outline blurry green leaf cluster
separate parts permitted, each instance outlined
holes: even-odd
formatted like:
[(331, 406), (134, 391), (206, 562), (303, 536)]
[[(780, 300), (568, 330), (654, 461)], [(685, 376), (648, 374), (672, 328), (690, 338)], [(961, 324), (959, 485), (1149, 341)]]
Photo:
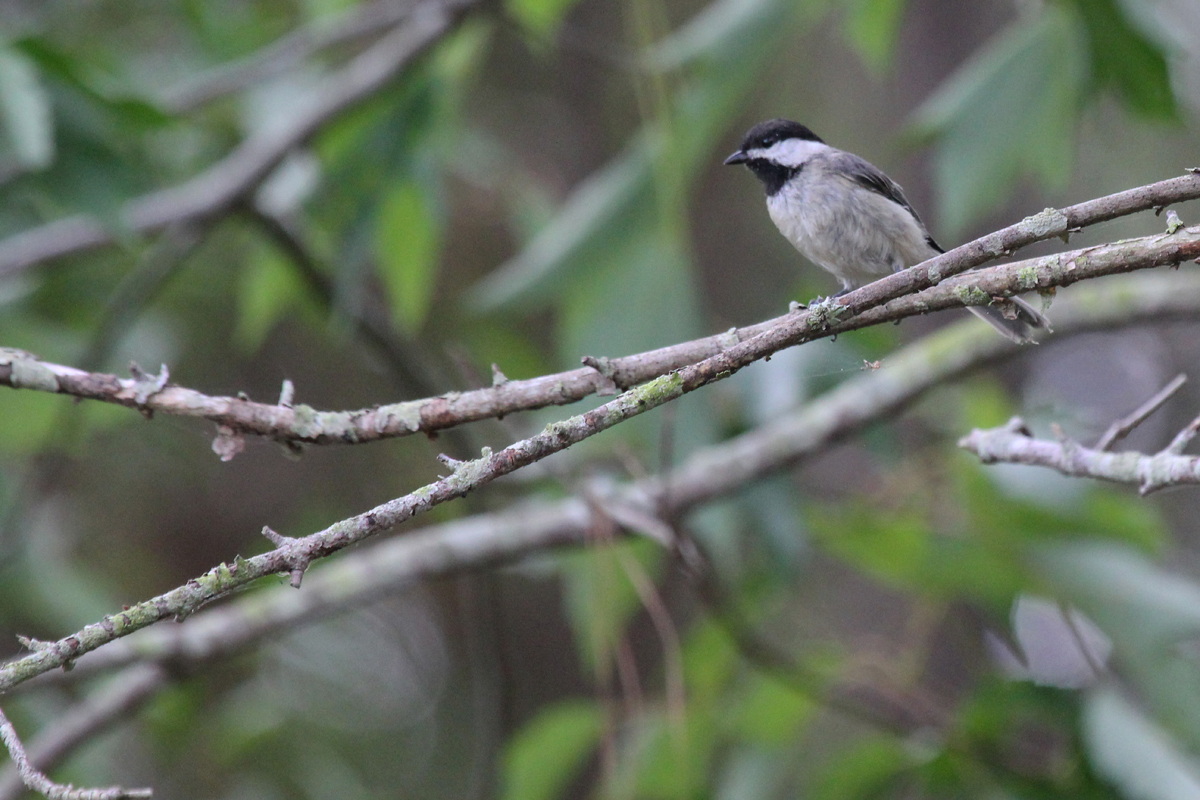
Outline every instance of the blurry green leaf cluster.
[(1131, 24), (1117, 0), (1060, 0), (1022, 17), (974, 54), (912, 114), (912, 132), (922, 139), (933, 140), (940, 224), (952, 236), (989, 212), (1025, 176), (1035, 177), (1047, 188), (1061, 188), (1072, 173), (1077, 127), (1085, 107), (1103, 93), (1112, 93), (1136, 115), (1159, 122), (1177, 121), (1177, 109), (1164, 49)]

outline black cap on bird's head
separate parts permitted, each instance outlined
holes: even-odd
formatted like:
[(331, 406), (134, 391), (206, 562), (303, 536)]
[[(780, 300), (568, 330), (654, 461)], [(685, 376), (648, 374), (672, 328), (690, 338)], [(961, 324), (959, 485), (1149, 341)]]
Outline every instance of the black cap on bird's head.
[(744, 138), (740, 149), (725, 160), (723, 164), (730, 165), (743, 164), (750, 160), (749, 152), (753, 150), (764, 150), (781, 141), (793, 139), (823, 143), (823, 140), (805, 125), (789, 120), (777, 118), (759, 123), (752, 127)]

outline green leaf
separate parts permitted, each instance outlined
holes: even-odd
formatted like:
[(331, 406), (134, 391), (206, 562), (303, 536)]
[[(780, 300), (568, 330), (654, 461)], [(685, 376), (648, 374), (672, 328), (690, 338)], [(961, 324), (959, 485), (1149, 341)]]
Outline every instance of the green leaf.
[(53, 115), (49, 98), (41, 84), (36, 67), (32, 60), (18, 50), (6, 47), (0, 49), (0, 108), (7, 139), (18, 162), (28, 169), (42, 169), (53, 161), (55, 149)]
[(815, 800), (856, 800), (860, 798), (877, 797), (897, 773), (911, 765), (912, 758), (901, 742), (893, 738), (876, 737), (861, 742), (838, 754), (824, 766), (811, 797)]
[(741, 740), (766, 745), (781, 745), (793, 740), (806, 722), (813, 716), (814, 704), (812, 700), (777, 680), (756, 673), (749, 682), (749, 686), (738, 707), (730, 719), (733, 728)]
[(1079, 607), (1114, 641), (1114, 653), (1162, 723), (1185, 740), (1190, 748), (1200, 749), (1200, 673), (1194, 660), (1195, 642), (1200, 639), (1200, 584), (1156, 566), (1134, 550), (1110, 543), (1078, 542), (1041, 547), (1032, 552), (1034, 565), (1048, 586), (1058, 597)]
[(878, 74), (883, 73), (891, 62), (907, 0), (855, 0), (851, 5), (845, 18), (844, 27), (847, 38), (869, 68)]
[(662, 714), (648, 715), (643, 728), (645, 737), (637, 756), (636, 792), (624, 795), (615, 790), (610, 796), (628, 796), (653, 800), (689, 800), (703, 796), (717, 741), (718, 719), (713, 711), (689, 707), (682, 725)]
[(303, 285), (288, 260), (273, 249), (263, 247), (249, 259), (245, 268), (240, 272), (237, 293), (238, 317), (232, 340), (243, 352), (252, 353), (258, 350), (267, 336), (282, 317), (306, 296)]
[(532, 34), (538, 37), (550, 37), (556, 33), (566, 14), (579, 0), (505, 0), (505, 10)]
[[(1165, 525), (1153, 506), (1134, 496), (1101, 487), (1089, 491), (1075, 507), (1059, 508), (1031, 503), (1001, 491), (988, 475), (989, 468), (981, 466), (965, 453), (960, 453), (958, 475), (974, 531), (992, 541), (1034, 544), (1052, 540), (1105, 538), (1127, 543), (1148, 552), (1157, 551), (1166, 539)], [(1004, 514), (996, 514), (996, 508), (1004, 508)]]
[(1090, 759), (1097, 772), (1112, 782), (1128, 800), (1200, 800), (1200, 766), (1165, 732), (1134, 707), (1114, 689), (1102, 689), (1090, 695), (1086, 702), (1082, 721), (1084, 737)]
[[(645, 242), (647, 237), (675, 238), (657, 245), (674, 258), (686, 254), (687, 243), (680, 220), (687, 208), (673, 207), (666, 214), (656, 200), (656, 169), (687, 181), (694, 177), (735, 111), (749, 100), (748, 90), (792, 26), (797, 6), (790, 0), (718, 0), (654, 48), (647, 59), (654, 68), (665, 69), (686, 63), (695, 70), (674, 100), (671, 120), (650, 122), (621, 153), (578, 185), (561, 205), (561, 211), (515, 256), (470, 290), (469, 303), (488, 312), (546, 302), (567, 287), (576, 276), (590, 274), (596, 267), (624, 257), (632, 241)], [(628, 300), (655, 290), (641, 291), (637, 280), (620, 285), (617, 299)], [(686, 198), (686, 192), (667, 198), (671, 203)]]
[(1087, 34), (1093, 78), (1099, 88), (1112, 87), (1131, 110), (1143, 117), (1161, 119), (1173, 119), (1177, 111), (1167, 63), (1163, 52), (1127, 21), (1119, 4), (1113, 0), (1070, 0), (1070, 4), (1078, 10)]
[(651, 576), (655, 574), (662, 555), (661, 550), (646, 540), (627, 540), (562, 556), (559, 562), (562, 569), (566, 608), (582, 658), (590, 670), (596, 670), (603, 665), (622, 634), (632, 615), (641, 608), (641, 601), (616, 550), (620, 549)]
[(510, 740), (504, 758), (504, 799), (509, 800), (550, 800), (560, 796), (570, 780), (582, 765), (583, 760), (596, 745), (604, 726), (604, 713), (595, 703), (578, 700), (560, 703), (543, 710)]
[(649, 193), (649, 156), (640, 141), (581, 183), (562, 205), (562, 210), (518, 255), (503, 264), (470, 290), (469, 302), (485, 311), (517, 306), (542, 299), (559, 288), (574, 274), (585, 272), (590, 260), (607, 249), (609, 232), (618, 229), (625, 231), (635, 222), (634, 200)]
[[(51, 78), (72, 89), (119, 124), (142, 129), (160, 128), (172, 122), (174, 117), (143, 97), (137, 96), (126, 86), (114, 80), (110, 74), (96, 67), (94, 63), (59, 48), (46, 39), (31, 37), (16, 41), (13, 47), (38, 67), (47, 78)], [(122, 138), (128, 133), (121, 130), (117, 135)]]
[(690, 704), (710, 705), (719, 698), (734, 675), (740, 660), (739, 650), (723, 627), (710, 619), (703, 619), (689, 632), (683, 647), (683, 663)]
[(416, 332), (424, 322), (434, 297), (440, 244), (440, 228), (427, 193), (416, 182), (397, 183), (384, 197), (376, 217), (375, 235), (376, 253), (394, 317), (409, 332)]
[(715, 0), (653, 47), (646, 57), (646, 63), (657, 70), (676, 70), (688, 65), (722, 63), (735, 67), (748, 67), (754, 70), (754, 62), (764, 55), (764, 46), (772, 42), (766, 37), (787, 29), (788, 16), (799, 13), (810, 20), (822, 12), (824, 3), (811, 1), (799, 3), (776, 0)]
[(902, 587), (912, 586), (926, 576), (932, 554), (931, 532), (928, 524), (918, 513), (882, 514), (862, 504), (855, 508), (839, 511), (831, 507), (813, 509), (809, 515), (809, 522), (815, 538), (827, 551), (892, 584)]
[(1020, 175), (1034, 174), (1048, 186), (1059, 186), (1070, 176), (1074, 125), (1082, 99), (1086, 73), (1086, 46), (1076, 16), (1051, 5), (1033, 22), (1019, 22), (985, 45), (914, 113), (912, 130), (918, 135), (936, 139), (934, 158), (940, 227), (946, 235), (953, 235), (1003, 202)]

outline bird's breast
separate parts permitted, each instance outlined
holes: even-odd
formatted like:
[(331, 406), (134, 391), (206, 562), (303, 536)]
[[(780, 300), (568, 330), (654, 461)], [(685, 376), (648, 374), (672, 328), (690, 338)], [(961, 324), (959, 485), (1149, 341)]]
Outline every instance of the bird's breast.
[(920, 262), (934, 253), (925, 240), (926, 232), (907, 210), (881, 195), (858, 187), (849, 181), (836, 176), (827, 176), (821, 181), (795, 181), (767, 198), (769, 216), (783, 235), (800, 253), (838, 278), (846, 288), (854, 288)]

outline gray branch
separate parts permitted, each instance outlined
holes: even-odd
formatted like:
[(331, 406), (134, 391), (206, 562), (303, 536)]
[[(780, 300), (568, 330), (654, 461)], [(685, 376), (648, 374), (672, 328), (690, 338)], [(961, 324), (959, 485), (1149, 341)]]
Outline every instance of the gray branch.
[[(299, 110), (286, 126), (268, 127), (250, 135), (223, 159), (180, 185), (158, 191), (127, 201), (118, 217), (125, 230), (141, 234), (155, 232), (171, 224), (206, 219), (223, 213), (254, 190), (291, 150), (313, 136), (327, 122), (378, 91), (452, 29), (474, 0), (423, 0), (414, 7), (406, 22), (330, 76), (306, 107)], [(117, 232), (91, 215), (81, 214), (46, 223), (0, 241), (0, 277), (10, 275), (44, 261), (114, 243)]]
[(186, 113), (222, 96), (241, 91), (254, 84), (272, 78), (301, 63), (321, 51), (337, 45), (355, 42), (378, 34), (402, 22), (412, 10), (414, 3), (404, 0), (376, 0), (350, 9), (333, 21), (324, 20), (291, 32), (251, 55), (233, 62), (221, 65), (199, 75), (168, 92), (163, 100), (164, 106), (173, 113)]
[(1161, 210), (1169, 205), (1200, 198), (1200, 169), (1189, 168), (1186, 175), (1088, 201), (1061, 209), (1048, 208), (1017, 223), (960, 246), (927, 261), (851, 292), (836, 300), (854, 313), (882, 304), (889, 300), (934, 286), (944, 279), (995, 259), (1011, 255), (1020, 248), (1055, 237), (1068, 241), (1070, 234), (1088, 226), (1149, 209)]
[(1015, 417), (1003, 427), (985, 430), (976, 429), (959, 441), (959, 446), (977, 455), (983, 463), (1015, 463), (1048, 467), (1070, 477), (1087, 477), (1136, 486), (1142, 496), (1165, 488), (1200, 484), (1200, 457), (1182, 455), (1182, 450), (1200, 428), (1200, 417), (1180, 432), (1172, 443), (1157, 453), (1122, 452), (1118, 453), (1087, 447), (1062, 435), (1055, 441), (1034, 438), (1022, 419)]
[[(366, 548), (316, 570), (300, 593), (281, 587), (244, 595), (222, 608), (206, 610), (184, 626), (156, 627), (113, 643), (83, 659), (73, 671), (44, 674), (27, 688), (51, 681), (76, 680), (109, 670), (141, 663), (160, 676), (158, 665), (175, 664), (193, 669), (261, 643), (264, 639), (394, 593), (420, 580), (507, 561), (530, 552), (584, 543), (594, 524), (595, 505), (578, 497), (551, 503), (531, 503), (505, 511), (434, 526)], [(606, 509), (622, 509), (627, 529), (638, 531), (637, 519), (657, 520), (659, 514), (676, 515), (742, 488), (749, 482), (808, 458), (865, 426), (884, 418), (931, 389), (968, 371), (1021, 352), (983, 326), (965, 320), (933, 334), (887, 358), (880, 368), (862, 373), (789, 416), (699, 453), (664, 479), (647, 479), (602, 493), (600, 499)], [(1057, 306), (1059, 336), (1148, 322), (1195, 317), (1200, 311), (1200, 277), (1163, 274), (1081, 287)], [(82, 709), (62, 722), (67, 727), (114, 723), (121, 715), (98, 716)], [(136, 681), (130, 680), (127, 695), (141, 691)]]
[[(585, 541), (593, 514), (585, 500), (575, 498), (553, 503), (535, 503), (417, 531), (348, 556), (311, 574), (302, 593), (275, 590), (248, 595), (223, 608), (207, 611), (186, 627), (149, 630), (86, 658), (70, 673), (57, 673), (59, 679), (79, 677), (141, 660), (195, 663), (236, 651), (280, 630), (361, 604), (417, 580), (513, 559), (528, 552)], [(975, 320), (966, 320), (935, 333), (885, 359), (881, 368), (862, 373), (788, 416), (699, 453), (664, 478), (647, 479), (602, 494), (606, 506), (628, 508), (648, 517), (686, 512), (820, 452), (854, 432), (906, 406), (929, 389), (993, 361), (1021, 352)], [(1175, 318), (1194, 318), (1200, 311), (1200, 276), (1164, 274), (1082, 287), (1058, 304), (1056, 317), (1060, 335)], [(0, 667), (0, 689), (6, 689), (48, 669), (35, 655)], [(143, 606), (162, 603), (164, 616), (172, 612), (168, 594), (129, 610), (140, 614)], [(374, 512), (338, 524), (347, 528), (364, 523)], [(88, 629), (60, 642), (83, 641)], [(241, 570), (246, 561), (215, 570)], [(291, 573), (286, 563), (277, 571)], [(666, 498), (665, 510), (657, 498)]]
[(124, 798), (150, 798), (152, 794), (151, 789), (135, 789), (129, 790), (118, 787), (102, 789), (87, 789), (54, 783), (30, 764), (18, 735), (4, 713), (0, 709), (0, 735), (11, 757), (24, 784), (30, 789), (52, 800), (120, 800)]
[[(214, 448), (225, 458), (234, 457), (244, 435), (262, 436), (290, 444), (359, 443), (451, 428), (462, 423), (576, 401), (591, 394), (622, 388), (716, 358), (731, 372), (782, 348), (852, 330), (943, 309), (992, 303), (994, 298), (1070, 285), (1085, 279), (1167, 265), (1200, 257), (1200, 228), (1179, 228), (1174, 232), (1128, 240), (973, 271), (943, 280), (939, 285), (862, 311), (856, 316), (835, 301), (727, 333), (617, 359), (591, 359), (587, 368), (526, 380), (503, 380), (490, 387), (353, 411), (321, 412), (307, 405), (263, 404), (240, 398), (210, 396), (162, 381), (148, 385), (144, 376), (125, 379), (41, 361), (21, 351), (0, 351), (0, 385), (60, 393), (135, 407), (142, 411), (204, 418), (219, 425)], [(746, 360), (746, 352), (761, 353)]]
[[(110, 685), (87, 699), (32, 740), (26, 749), (28, 762), (42, 774), (51, 770), (74, 750), (117, 722), (135, 713), (142, 704), (153, 697), (170, 682), (165, 668), (157, 664), (138, 664), (116, 677)], [(15, 767), (3, 770), (0, 776), (0, 800), (16, 800), (23, 793), (24, 781)]]

